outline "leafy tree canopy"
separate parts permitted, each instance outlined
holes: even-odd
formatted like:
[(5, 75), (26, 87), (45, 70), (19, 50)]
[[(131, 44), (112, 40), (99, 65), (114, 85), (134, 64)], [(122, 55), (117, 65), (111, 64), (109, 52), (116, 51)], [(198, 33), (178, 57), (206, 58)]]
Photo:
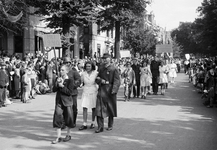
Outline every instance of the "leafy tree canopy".
[(96, 10), (97, 4), (98, 4), (97, 0), (27, 0), (27, 4), (36, 8), (38, 8), (34, 13), (42, 16), (46, 16), (45, 21), (49, 22), (48, 23), (48, 27), (53, 28), (63, 28), (66, 26), (74, 26), (72, 25), (80, 26), (92, 21), (95, 20), (98, 14)]
[(17, 33), (21, 31), (22, 31), (23, 27), (27, 26), (26, 25), (26, 21), (27, 21), (25, 13), (28, 13), (28, 9), (26, 9), (27, 7), (25, 3), (25, 0), (0, 0), (0, 30), (2, 33), (5, 32), (10, 32)]
[(120, 25), (126, 27), (131, 25), (132, 24), (134, 19), (140, 16), (140, 17), (143, 16), (146, 10), (145, 9), (148, 2), (149, 1), (141, 0), (100, 0), (100, 3), (105, 9), (100, 12), (99, 19), (101, 20), (101, 24), (102, 30), (107, 30), (112, 28), (115, 26), (115, 22), (119, 21), (122, 24)]
[(193, 23), (184, 23), (180, 25), (177, 29), (173, 30), (171, 35), (175, 42), (180, 46), (183, 51), (183, 53), (194, 53), (194, 54), (198, 53), (208, 55), (216, 55), (217, 53), (217, 43), (216, 45), (217, 37), (217, 0), (203, 0), (203, 1), (197, 10), (200, 14), (198, 18), (197, 17)]

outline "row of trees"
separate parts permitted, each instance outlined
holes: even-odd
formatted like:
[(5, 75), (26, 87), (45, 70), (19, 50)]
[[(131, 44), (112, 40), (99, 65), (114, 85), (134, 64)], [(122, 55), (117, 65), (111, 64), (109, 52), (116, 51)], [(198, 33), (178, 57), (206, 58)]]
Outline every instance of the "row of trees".
[[(20, 11), (24, 11), (24, 14), (28, 14), (31, 12), (27, 12), (25, 8), (30, 7), (34, 7), (35, 9), (34, 15), (45, 16), (44, 21), (48, 23), (47, 27), (59, 30), (57, 31), (66, 37), (70, 36), (70, 27), (77, 26), (75, 27), (85, 26), (92, 22), (99, 23), (102, 31), (110, 30), (115, 28), (115, 57), (118, 58), (120, 57), (120, 49), (121, 29), (124, 29), (126, 32), (122, 38), (127, 42), (125, 48), (131, 49), (137, 52), (143, 53), (144, 49), (153, 49), (153, 44), (154, 46), (152, 39), (155, 39), (153, 34), (148, 31), (144, 31), (144, 28), (136, 26), (137, 23), (142, 23), (144, 20), (144, 15), (146, 12), (146, 6), (149, 2), (149, 0), (17, 0), (13, 1), (11, 0), (7, 0), (7, 2), (10, 2), (10, 5), (6, 4), (6, 0), (0, 0), (0, 6), (5, 8), (13, 5), (14, 8), (18, 7), (18, 4), (23, 3), (22, 7), (19, 7)], [(3, 29), (7, 30), (11, 30), (15, 33), (20, 26), (25, 27), (25, 23), (23, 23), (23, 19), (16, 22), (9, 22), (13, 25), (12, 29), (11, 27), (7, 28), (7, 26)], [(64, 47), (64, 54), (68, 53), (69, 49), (68, 47)], [(146, 39), (150, 41), (151, 44), (147, 43)], [(102, 9), (99, 9), (99, 6), (102, 6)], [(4, 14), (0, 10), (0, 14)], [(6, 20), (8, 21), (7, 17), (4, 21)], [(15, 25), (16, 29), (13, 28)]]
[(217, 42), (216, 44), (217, 38), (217, 0), (204, 0), (197, 10), (199, 13), (199, 17), (195, 19), (194, 23), (189, 22), (181, 23), (177, 29), (175, 29), (171, 32), (171, 36), (173, 39), (178, 45), (182, 51), (183, 54), (187, 53), (200, 54), (205, 56), (209, 56), (216, 55), (217, 53)]

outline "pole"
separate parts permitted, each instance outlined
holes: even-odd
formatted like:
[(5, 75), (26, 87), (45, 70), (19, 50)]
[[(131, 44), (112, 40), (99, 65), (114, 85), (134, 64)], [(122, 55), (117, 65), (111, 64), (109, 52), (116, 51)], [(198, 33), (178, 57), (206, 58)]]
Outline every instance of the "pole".
[(55, 60), (56, 71), (58, 78), (59, 76), (59, 72), (57, 60), (55, 48), (54, 46), (53, 48)]

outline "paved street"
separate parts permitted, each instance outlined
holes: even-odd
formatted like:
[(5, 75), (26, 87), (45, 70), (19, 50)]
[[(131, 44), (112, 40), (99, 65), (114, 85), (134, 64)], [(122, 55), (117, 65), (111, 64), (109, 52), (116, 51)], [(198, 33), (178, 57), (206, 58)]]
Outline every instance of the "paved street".
[[(52, 126), (52, 120), (54, 108), (54, 94), (39, 96), (30, 103), (24, 104), (17, 100), (11, 105), (5, 108), (0, 108), (0, 150), (85, 150), (217, 150), (217, 108), (207, 108), (203, 106), (200, 96), (192, 84), (188, 82), (187, 76), (182, 73), (177, 75), (179, 75), (175, 84), (169, 86), (165, 96), (159, 95), (149, 95), (146, 100), (138, 99), (133, 99), (129, 102), (123, 102), (123, 88), (121, 88), (118, 97), (118, 116), (115, 120), (114, 129), (111, 131), (105, 131), (98, 134), (94, 133), (95, 129), (90, 129), (83, 131), (78, 131), (78, 129), (82, 123), (82, 109), (80, 106), (81, 102), (79, 97), (78, 101), (79, 109), (79, 114), (77, 122), (77, 127), (72, 130), (72, 140), (65, 143), (59, 143), (55, 145), (51, 144), (51, 141), (55, 139), (56, 133)], [(89, 114), (88, 119), (90, 120), (91, 116)], [(63, 136), (65, 136), (65, 131), (63, 131)], [(107, 126), (107, 119), (106, 121), (106, 128)]]

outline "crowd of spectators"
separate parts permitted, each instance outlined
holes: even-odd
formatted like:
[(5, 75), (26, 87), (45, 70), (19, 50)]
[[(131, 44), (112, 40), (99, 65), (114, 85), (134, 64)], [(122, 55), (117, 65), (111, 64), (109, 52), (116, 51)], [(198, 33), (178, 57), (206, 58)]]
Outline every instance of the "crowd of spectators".
[[(8, 105), (12, 104), (14, 99), (20, 99), (24, 103), (30, 102), (31, 99), (35, 99), (36, 94), (44, 94), (52, 92), (53, 85), (58, 75), (60, 66), (63, 62), (63, 59), (58, 58), (57, 60), (55, 59), (48, 60), (46, 56), (41, 53), (37, 53), (35, 57), (28, 53), (21, 59), (19, 55), (13, 55), (9, 56), (6, 54), (2, 54), (0, 58), (0, 107), (5, 107)], [(78, 60), (72, 60), (77, 70), (81, 70)]]
[[(65, 60), (60, 58), (48, 60), (42, 53), (37, 53), (34, 58), (32, 54), (26, 54), (22, 59), (17, 55), (7, 56), (6, 54), (1, 56), (0, 63), (1, 68), (0, 71), (0, 95), (2, 92), (2, 97), (0, 101), (0, 107), (5, 106), (12, 104), (14, 99), (20, 99), (24, 103), (30, 102), (30, 100), (35, 98), (36, 94), (44, 94), (52, 92), (53, 85), (57, 77), (59, 72), (59, 68), (63, 62)], [(160, 94), (164, 95), (169, 83), (174, 84), (177, 75), (176, 73), (180, 72), (181, 64), (181, 60), (177, 59), (153, 56), (151, 56), (144, 58), (121, 58), (120, 60), (112, 59), (112, 63), (118, 68), (120, 72), (120, 76), (122, 80), (122, 85), (124, 86), (125, 92), (124, 91), (125, 100), (128, 101), (132, 98), (140, 98), (145, 99), (147, 95), (155, 94), (154, 95)], [(78, 59), (76, 58), (68, 60), (71, 64), (79, 73), (83, 72), (83, 68), (86, 61), (92, 61), (96, 66), (96, 71), (101, 62), (101, 58), (92, 58)], [(187, 68), (185, 65), (185, 70), (190, 70), (191, 67)], [(160, 87), (160, 90), (157, 89)]]
[(191, 58), (190, 60), (185, 60), (184, 63), (185, 72), (189, 77), (189, 82), (193, 84), (198, 90), (198, 93), (202, 94), (201, 98), (203, 99), (203, 103), (206, 107), (211, 108), (213, 108), (216, 103), (217, 95), (217, 57), (211, 57), (209, 58), (205, 58), (195, 59)]

